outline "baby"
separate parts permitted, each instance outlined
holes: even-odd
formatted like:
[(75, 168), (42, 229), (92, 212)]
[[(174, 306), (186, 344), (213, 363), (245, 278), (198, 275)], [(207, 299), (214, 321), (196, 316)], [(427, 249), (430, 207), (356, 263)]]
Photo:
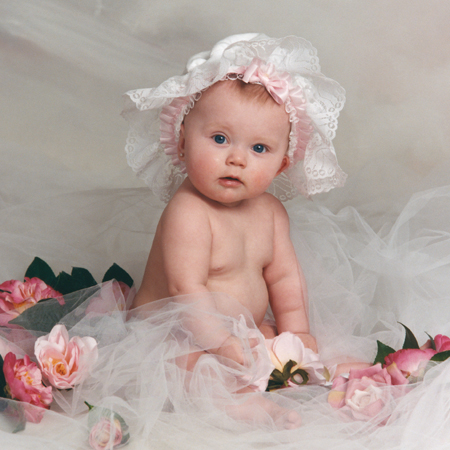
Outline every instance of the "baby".
[[(235, 298), (250, 312), (256, 325), (268, 339), (286, 330), (298, 335), (307, 347), (317, 351), (315, 339), (310, 335), (305, 281), (289, 235), (289, 218), (282, 204), (269, 190), (286, 200), (300, 192), (306, 195), (325, 191), (343, 184), (345, 176), (337, 164), (331, 140), (335, 132), (337, 116), (343, 105), (343, 91), (339, 85), (321, 74), (314, 48), (306, 41), (293, 37), (275, 40), (263, 35), (249, 34), (230, 37), (218, 43), (210, 53), (197, 55), (189, 61), (187, 75), (170, 78), (158, 88), (132, 91), (127, 94), (132, 103), (126, 113), (132, 125), (127, 148), (129, 163), (164, 200), (170, 199), (157, 228), (141, 287), (134, 300), (133, 307), (176, 295), (210, 292), (222, 292)], [(240, 342), (228, 332), (224, 332), (214, 352), (241, 363)], [(150, 128), (154, 109), (160, 117), (159, 134)], [(270, 303), (275, 325), (264, 320)]]
[(275, 177), (287, 168), (290, 162), (287, 154), (290, 127), (289, 118), (283, 106), (276, 103), (261, 85), (246, 84), (239, 80), (217, 82), (204, 93), (182, 123), (178, 147), (178, 158), (186, 164), (187, 176), (163, 213), (156, 233), (142, 284), (133, 306), (175, 295), (205, 292), (224, 292), (234, 297), (251, 312), (257, 326), (261, 326), (270, 300), (278, 332), (287, 331), (300, 335), (307, 345), (315, 349), (314, 339), (309, 335), (309, 326), (305, 305), (305, 285), (289, 235), (289, 221), (285, 210), (280, 201), (266, 192)]

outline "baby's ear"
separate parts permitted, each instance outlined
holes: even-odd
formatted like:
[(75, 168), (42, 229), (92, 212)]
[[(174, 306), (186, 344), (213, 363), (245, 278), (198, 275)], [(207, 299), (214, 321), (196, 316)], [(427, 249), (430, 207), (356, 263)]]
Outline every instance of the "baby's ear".
[(179, 139), (177, 147), (177, 151), (178, 159), (181, 161), (185, 160), (184, 159), (185, 153), (184, 149), (185, 145), (185, 138), (184, 133), (185, 135), (185, 130), (184, 123), (182, 123), (180, 127), (180, 132)]
[(288, 168), (290, 164), (290, 160), (288, 156), (286, 155), (285, 155), (281, 163), (280, 167), (277, 172), (276, 175), (277, 176)]

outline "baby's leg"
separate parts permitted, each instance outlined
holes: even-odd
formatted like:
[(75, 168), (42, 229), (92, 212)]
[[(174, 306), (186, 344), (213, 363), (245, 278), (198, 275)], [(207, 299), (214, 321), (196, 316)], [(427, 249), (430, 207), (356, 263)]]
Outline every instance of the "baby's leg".
[[(255, 392), (254, 388), (247, 386), (245, 380), (241, 380), (237, 377), (233, 386), (231, 394), (233, 395), (232, 404), (223, 404), (220, 398), (218, 398), (218, 404), (222, 406), (229, 416), (236, 420), (251, 423), (262, 425), (271, 426), (275, 423), (276, 428), (282, 430), (298, 428), (301, 424), (301, 417), (297, 412), (280, 406), (271, 400), (265, 397), (259, 392)], [(177, 359), (177, 365), (185, 369), (193, 375), (201, 357), (214, 357), (213, 353), (193, 349), (192, 352)], [(237, 398), (234, 394), (249, 394), (242, 403), (237, 403)], [(185, 387), (189, 392), (192, 377), (188, 375)], [(226, 364), (226, 359), (218, 355), (222, 364)], [(235, 366), (235, 360), (230, 360), (230, 365)], [(211, 377), (214, 371), (207, 371)], [(239, 388), (240, 383), (245, 387)]]

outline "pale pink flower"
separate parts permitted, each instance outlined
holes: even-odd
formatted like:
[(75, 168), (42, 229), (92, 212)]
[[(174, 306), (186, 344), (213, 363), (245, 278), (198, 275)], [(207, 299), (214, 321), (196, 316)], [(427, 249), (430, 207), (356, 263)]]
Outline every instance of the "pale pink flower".
[(97, 341), (91, 337), (72, 337), (69, 341), (69, 336), (66, 328), (62, 325), (55, 325), (49, 335), (43, 336), (37, 339), (35, 345), (35, 354), (44, 375), (53, 386), (59, 389), (69, 389), (85, 380), (89, 374), (98, 357)]
[[(48, 409), (52, 399), (52, 387), (45, 387), (42, 383), (42, 376), (41, 372), (35, 363), (31, 361), (27, 354), (23, 359), (18, 359), (11, 351), (4, 358), (3, 370), (6, 382), (8, 386), (11, 398), (39, 407)], [(33, 408), (25, 408), (25, 415), (28, 421), (39, 422), (42, 418), (39, 409)]]
[(351, 417), (358, 420), (368, 420), (378, 415), (384, 410), (384, 420), (389, 414), (389, 406), (392, 400), (392, 396), (400, 395), (400, 391), (392, 391), (387, 387), (392, 385), (392, 379), (387, 370), (379, 363), (366, 369), (350, 370), (348, 379), (341, 376), (336, 378), (333, 383), (332, 389), (328, 396), (328, 401), (331, 406), (336, 409), (340, 409)]
[(62, 296), (37, 277), (32, 278), (25, 278), (24, 282), (16, 280), (10, 280), (5, 282), (0, 285), (0, 326), (6, 326), (10, 320), (15, 318), (27, 309), (33, 306), (42, 299), (62, 297)]
[[(266, 347), (269, 353), (271, 360), (275, 367), (282, 373), (284, 367), (290, 360), (296, 363), (291, 369), (291, 373), (295, 372), (298, 368), (307, 372), (309, 379), (307, 384), (324, 384), (330, 380), (330, 373), (320, 360), (319, 355), (309, 348), (305, 348), (304, 344), (299, 337), (289, 332), (284, 332), (273, 339), (266, 340)], [(294, 380), (298, 383), (302, 383), (304, 379), (299, 375), (294, 375)], [(287, 384), (292, 387), (296, 385), (290, 379)]]
[(439, 334), (435, 336), (434, 341), (437, 353), (442, 352), (450, 350), (450, 338), (444, 335)]
[(423, 377), (428, 362), (437, 352), (432, 349), (401, 349), (385, 357), (385, 366), (392, 379), (392, 384), (397, 385), (407, 384)]
[(111, 450), (122, 442), (123, 435), (121, 425), (119, 419), (111, 419), (103, 416), (91, 429), (89, 437), (89, 442), (92, 448), (96, 450)]

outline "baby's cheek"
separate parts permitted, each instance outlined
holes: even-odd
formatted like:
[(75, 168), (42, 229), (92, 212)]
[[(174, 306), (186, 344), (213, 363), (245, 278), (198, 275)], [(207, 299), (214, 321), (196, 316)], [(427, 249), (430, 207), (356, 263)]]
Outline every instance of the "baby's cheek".
[(207, 172), (208, 174), (211, 169), (210, 165), (203, 160), (199, 158), (197, 158), (197, 159), (189, 161), (187, 161), (186, 167), (188, 175), (192, 178), (193, 177), (202, 179)]
[(273, 180), (272, 176), (266, 173), (259, 173), (255, 175), (254, 182), (254, 187), (258, 187), (264, 191), (268, 188)]

